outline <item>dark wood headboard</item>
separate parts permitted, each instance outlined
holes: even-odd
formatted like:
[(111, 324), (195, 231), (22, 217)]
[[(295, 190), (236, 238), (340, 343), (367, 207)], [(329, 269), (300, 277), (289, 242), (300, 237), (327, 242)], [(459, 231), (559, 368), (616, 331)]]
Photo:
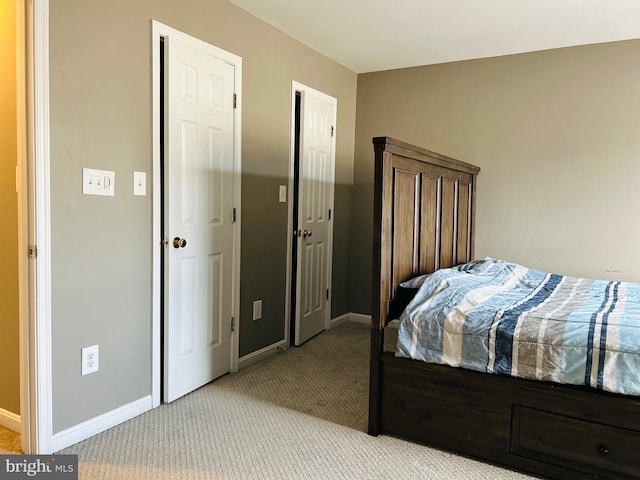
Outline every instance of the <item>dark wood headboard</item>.
[(475, 213), (475, 187), (479, 167), (387, 137), (377, 137), (373, 139), (375, 155), (374, 206), (373, 291), (372, 326), (381, 330), (386, 324), (389, 304), (399, 283), (413, 276), (473, 260)]
[(373, 141), (375, 153), (372, 312), (370, 363), (369, 434), (377, 435), (380, 429), (381, 389), (381, 364), (384, 353), (384, 329), (388, 321), (389, 306), (399, 283), (420, 273), (428, 273), (473, 259), (475, 216), (475, 190), (478, 167), (387, 137), (375, 137)]

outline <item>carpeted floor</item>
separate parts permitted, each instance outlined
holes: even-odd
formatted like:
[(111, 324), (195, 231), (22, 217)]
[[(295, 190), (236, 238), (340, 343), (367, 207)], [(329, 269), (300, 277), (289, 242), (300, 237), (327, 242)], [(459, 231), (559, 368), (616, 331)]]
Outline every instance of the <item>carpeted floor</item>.
[(238, 373), (226, 376), (170, 404), (166, 404), (58, 453), (78, 453), (80, 478), (93, 480), (112, 479), (140, 480), (145, 479), (363, 479), (414, 478), (433, 480), (469, 480), (526, 479), (531, 477), (442, 451), (385, 436), (371, 437), (366, 434), (367, 406), (369, 329), (367, 325), (348, 323), (314, 338), (301, 347), (289, 349)]
[(0, 425), (0, 454), (17, 454), (21, 453), (20, 435)]

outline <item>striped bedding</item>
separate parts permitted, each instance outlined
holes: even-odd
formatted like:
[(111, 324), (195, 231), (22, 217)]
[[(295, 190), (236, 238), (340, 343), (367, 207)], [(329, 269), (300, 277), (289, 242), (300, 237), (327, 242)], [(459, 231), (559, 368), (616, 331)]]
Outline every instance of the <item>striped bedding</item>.
[(543, 272), (493, 258), (441, 270), (409, 282), (409, 286), (419, 286), (417, 293), (401, 315), (396, 356), (409, 358), (502, 375), (577, 385), (586, 385), (597, 389), (629, 395), (640, 395), (640, 283), (617, 282), (576, 278)]

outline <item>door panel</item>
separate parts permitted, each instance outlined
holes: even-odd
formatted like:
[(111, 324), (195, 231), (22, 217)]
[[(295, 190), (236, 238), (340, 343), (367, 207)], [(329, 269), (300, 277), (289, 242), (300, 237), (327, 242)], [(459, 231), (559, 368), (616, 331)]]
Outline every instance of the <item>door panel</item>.
[(181, 273), (181, 291), (180, 305), (181, 307), (181, 355), (183, 358), (193, 354), (194, 344), (193, 346), (194, 330), (194, 309), (195, 303), (194, 294), (196, 283), (195, 261), (193, 257), (188, 257), (180, 259)]
[[(208, 313), (208, 318), (216, 319), (221, 318), (224, 312), (222, 311), (224, 294), (224, 269), (222, 263), (222, 255), (217, 254), (215, 255), (209, 255), (209, 270), (208, 277), (210, 284), (208, 290), (209, 294)], [(225, 322), (207, 322), (207, 330), (208, 345), (215, 348), (220, 345), (223, 340), (223, 336), (222, 327)]]
[[(228, 372), (231, 367), (231, 345), (233, 229), (232, 220), (234, 173), (234, 112), (233, 107), (234, 67), (209, 52), (203, 47), (170, 37), (168, 41), (166, 112), (166, 152), (164, 180), (165, 190), (165, 236), (169, 243), (165, 250), (165, 366), (164, 401), (170, 402)], [(174, 237), (179, 243), (173, 245)]]
[(328, 249), (330, 229), (329, 211), (332, 204), (334, 157), (331, 128), (334, 116), (334, 103), (314, 94), (311, 90), (302, 93), (300, 155), (299, 234), (297, 285), (295, 344), (299, 345), (313, 336), (325, 329), (329, 314), (328, 290), (329, 286), (328, 278), (329, 264)]

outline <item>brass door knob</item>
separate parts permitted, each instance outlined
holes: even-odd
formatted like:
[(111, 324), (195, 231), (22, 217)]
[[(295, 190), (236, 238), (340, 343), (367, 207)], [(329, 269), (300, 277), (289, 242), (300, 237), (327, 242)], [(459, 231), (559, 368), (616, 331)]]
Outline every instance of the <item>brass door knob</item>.
[(310, 230), (304, 229), (303, 233), (303, 237), (305, 238), (313, 236), (312, 235), (312, 231)]
[(178, 237), (175, 237), (173, 240), (172, 245), (173, 243), (174, 248), (183, 248), (185, 247), (187, 243), (185, 239), (182, 239)]

